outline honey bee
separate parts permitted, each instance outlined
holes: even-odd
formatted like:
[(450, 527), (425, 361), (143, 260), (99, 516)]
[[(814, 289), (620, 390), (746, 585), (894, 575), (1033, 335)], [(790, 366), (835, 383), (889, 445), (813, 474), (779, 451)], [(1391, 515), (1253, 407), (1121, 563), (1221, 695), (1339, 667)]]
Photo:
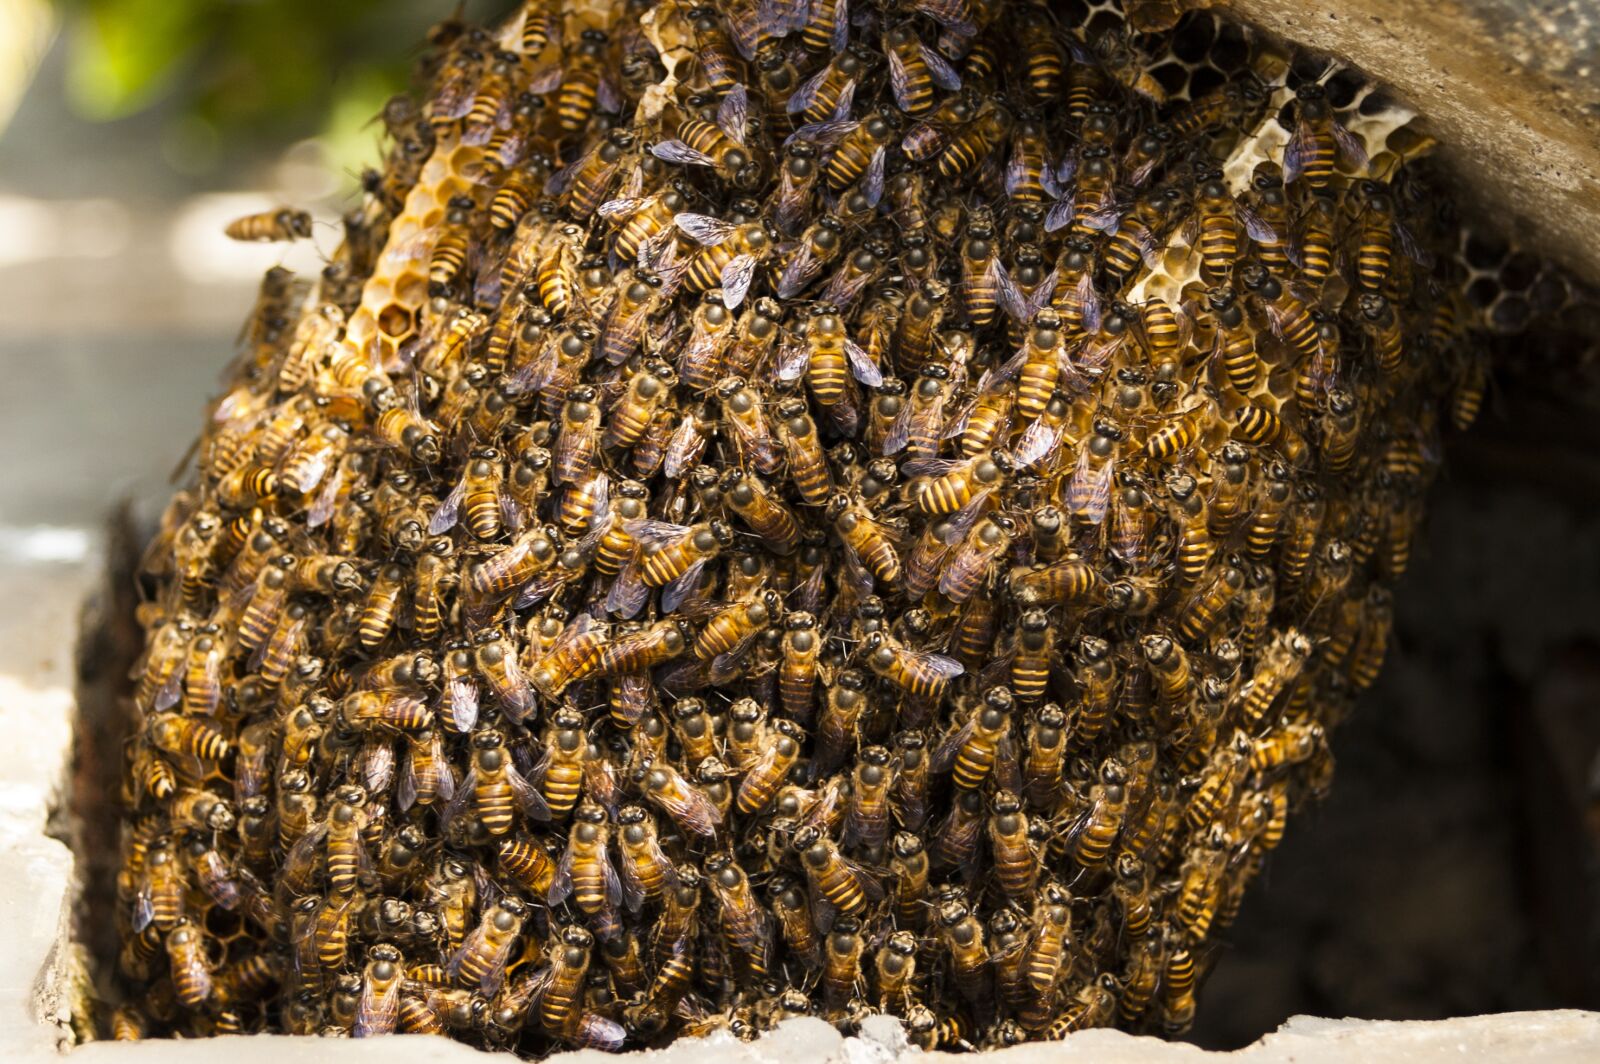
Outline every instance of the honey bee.
[(231, 239), (244, 242), (264, 242), (291, 241), (311, 236), (312, 219), (308, 211), (286, 208), (278, 208), (244, 216), (232, 221), (226, 226), (225, 233)]
[(1323, 85), (1314, 82), (1302, 85), (1295, 93), (1295, 130), (1284, 152), (1283, 171), (1285, 184), (1292, 184), (1303, 179), (1312, 190), (1322, 191), (1330, 186), (1337, 164), (1342, 162), (1353, 170), (1366, 170), (1368, 160), (1365, 145), (1338, 120)]
[(392, 1033), (398, 1021), (402, 978), (402, 955), (395, 946), (380, 942), (368, 951), (368, 959), (362, 978), (362, 989), (351, 1032), (353, 1037), (370, 1037)]
[(699, 117), (688, 117), (678, 124), (673, 138), (656, 143), (650, 150), (656, 158), (668, 163), (711, 168), (720, 179), (740, 189), (753, 189), (759, 181), (764, 168), (746, 143), (748, 103), (747, 91), (743, 85), (737, 85), (723, 97), (712, 122)]
[(186, 918), (180, 918), (175, 925), (166, 935), (166, 949), (169, 959), (174, 995), (180, 1005), (190, 1008), (200, 1007), (213, 996), (214, 980), (204, 934), (201, 929)]
[(964, 723), (949, 734), (932, 756), (931, 767), (936, 772), (951, 771), (956, 787), (968, 790), (978, 790), (991, 777), (1001, 759), (1015, 756), (1010, 749), (1011, 710), (1014, 696), (1006, 687), (993, 687), (986, 692), (982, 703), (973, 709)]
[(1087, 806), (1067, 830), (1064, 840), (1077, 863), (1087, 869), (1094, 870), (1104, 867), (1123, 825), (1128, 806), (1128, 768), (1114, 757), (1107, 757), (1100, 766), (1096, 783), (1091, 787)]
[(541, 1026), (552, 1036), (565, 1036), (580, 1019), (579, 999), (592, 956), (593, 936), (586, 930), (577, 926), (567, 926), (560, 931), (557, 944), (550, 952), (551, 968), (537, 1006)]
[(487, 834), (500, 837), (509, 833), (518, 814), (531, 820), (548, 821), (553, 814), (544, 798), (522, 775), (513, 761), (503, 735), (494, 729), (485, 729), (472, 736), (472, 767), (443, 814), (445, 821), (451, 820), (470, 802)]
[(719, 809), (698, 787), (684, 779), (673, 767), (660, 762), (642, 772), (640, 782), (645, 797), (664, 811), (680, 829), (705, 837), (714, 837), (723, 818)]

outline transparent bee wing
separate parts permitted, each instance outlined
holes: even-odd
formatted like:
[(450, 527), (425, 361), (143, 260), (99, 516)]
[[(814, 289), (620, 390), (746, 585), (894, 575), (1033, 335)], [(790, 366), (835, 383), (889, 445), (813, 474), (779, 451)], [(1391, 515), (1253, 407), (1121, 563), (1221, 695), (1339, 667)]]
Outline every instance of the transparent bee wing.
[(1278, 240), (1278, 235), (1271, 225), (1264, 221), (1250, 206), (1239, 202), (1236, 206), (1236, 217), (1250, 239), (1259, 244), (1275, 244)]
[(543, 796), (533, 787), (526, 780), (513, 764), (509, 762), (505, 766), (505, 777), (511, 788), (514, 799), (524, 816), (537, 821), (549, 821), (552, 817), (552, 812)]
[(794, 141), (808, 141), (826, 145), (839, 139), (859, 126), (860, 122), (846, 118), (833, 118), (826, 121), (804, 125), (796, 129), (784, 142), (785, 146)]
[(649, 198), (619, 197), (604, 202), (597, 209), (597, 213), (602, 217), (612, 221), (631, 217), (642, 209), (650, 200)]
[(728, 262), (721, 272), (721, 280), (725, 304), (730, 311), (737, 309), (743, 302), (756, 274), (757, 261), (754, 256), (741, 253)]
[(1014, 452), (1015, 459), (1020, 466), (1031, 467), (1058, 452), (1067, 422), (1041, 416), (1030, 423), (1023, 433)]
[(914, 419), (914, 403), (903, 403), (901, 410), (892, 423), (883, 443), (882, 452), (885, 456), (893, 455), (904, 449), (908, 443)]
[(468, 677), (458, 676), (452, 678), (448, 683), (446, 695), (452, 722), (457, 730), (464, 733), (470, 732), (477, 722), (479, 711), (479, 692), (476, 683)]
[(335, 466), (333, 475), (325, 479), (319, 492), (308, 512), (307, 521), (307, 529), (317, 529), (331, 519), (343, 480), (343, 464)]
[(462, 812), (473, 795), (477, 784), (477, 771), (475, 767), (468, 772), (452, 799), (448, 800), (439, 815), (441, 827), (447, 827)]
[(1297, 123), (1294, 133), (1284, 147), (1282, 166), (1284, 185), (1288, 186), (1299, 180), (1304, 173), (1304, 160), (1307, 149), (1307, 143), (1310, 133), (1304, 122)]
[(689, 236), (702, 246), (716, 246), (726, 241), (738, 230), (735, 225), (712, 216), (690, 212), (680, 212), (672, 219), (677, 228)]
[(859, 599), (873, 595), (875, 581), (870, 572), (867, 570), (854, 547), (849, 542), (842, 539), (840, 541), (843, 548), (841, 554), (844, 561), (844, 577)]
[(1098, 524), (1104, 519), (1110, 494), (1112, 478), (1112, 463), (1108, 461), (1096, 466), (1091, 459), (1089, 447), (1083, 446), (1080, 452), (1069, 487), (1069, 502), (1073, 512), (1082, 516), (1094, 524)]
[(958, 91), (962, 84), (960, 75), (950, 63), (938, 52), (919, 43), (919, 48), (934, 83), (946, 91)]
[(586, 160), (588, 156), (580, 156), (551, 175), (545, 182), (543, 186), (543, 193), (548, 196), (559, 196), (565, 192), (580, 167)]
[(1363, 140), (1338, 121), (1332, 121), (1331, 127), (1334, 140), (1339, 154), (1346, 165), (1355, 170), (1365, 172), (1369, 167), (1368, 154)]
[(822, 262), (814, 256), (805, 244), (801, 243), (796, 248), (786, 263), (775, 287), (776, 294), (781, 299), (788, 299), (797, 294), (810, 284), (821, 271)]
[(644, 583), (637, 567), (631, 563), (624, 566), (610, 586), (603, 606), (607, 612), (624, 619), (630, 619), (638, 614), (648, 600), (650, 589)]
[(620, 113), (625, 101), (617, 81), (608, 74), (602, 77), (597, 87), (597, 106), (599, 110), (612, 114)]
[(884, 380), (881, 370), (866, 351), (852, 339), (847, 337), (844, 344), (845, 352), (855, 379), (869, 388), (880, 388)]
[(1424, 268), (1431, 268), (1434, 264), (1434, 257), (1430, 251), (1417, 242), (1410, 229), (1397, 219), (1394, 220), (1393, 229), (1396, 240), (1405, 255)]
[(876, 208), (882, 199), (886, 177), (886, 165), (887, 151), (885, 146), (880, 145), (874, 152), (867, 169), (863, 185), (863, 190), (869, 206)]
[(912, 89), (910, 74), (898, 50), (886, 44), (883, 50), (888, 60), (890, 84), (895, 97), (896, 103), (901, 110), (909, 112), (914, 110), (916, 102)]
[(1102, 321), (1102, 305), (1091, 272), (1086, 270), (1075, 287), (1075, 294), (1080, 304), (1084, 328), (1090, 334), (1099, 333)]
[(683, 165), (715, 166), (715, 158), (691, 147), (677, 138), (655, 143), (650, 150), (652, 155), (663, 161)]
[(371, 978), (364, 978), (363, 984), (351, 1033), (352, 1037), (361, 1038), (383, 1035), (393, 1032), (397, 1021), (400, 992), (400, 979), (392, 979), (381, 989)]
[(748, 91), (743, 84), (736, 84), (720, 102), (716, 116), (716, 124), (728, 138), (743, 145), (749, 109)]
[(1044, 224), (1046, 232), (1056, 232), (1070, 224), (1075, 216), (1075, 195), (1069, 190), (1068, 194), (1058, 199), (1047, 212)]
[(942, 774), (949, 771), (954, 762), (957, 753), (976, 729), (976, 714), (970, 715), (964, 724), (951, 730), (934, 751), (929, 762), (929, 767), (935, 774)]
[(1110, 236), (1115, 235), (1126, 210), (1122, 204), (1113, 204), (1090, 213), (1083, 221), (1086, 227)]
[(708, 558), (700, 558), (691, 564), (680, 576), (669, 582), (663, 587), (660, 600), (662, 612), (668, 614), (675, 612), (682, 600), (697, 589)]
[(414, 755), (409, 750), (406, 755), (404, 764), (397, 787), (396, 798), (399, 809), (403, 812), (408, 811), (416, 802), (418, 795), (418, 782)]
[(835, 21), (830, 34), (830, 44), (834, 54), (842, 53), (847, 48), (850, 19), (849, 20), (848, 0), (837, 0), (834, 17)]
[(818, 91), (828, 75), (830, 68), (825, 65), (798, 86), (785, 103), (785, 109), (788, 114), (796, 114), (809, 108), (814, 100)]
[(428, 528), (429, 534), (434, 536), (441, 535), (454, 527), (458, 521), (459, 507), (464, 498), (467, 487), (467, 479), (465, 473), (444, 500), (440, 504), (430, 519)]
[(564, 77), (564, 69), (558, 65), (549, 68), (536, 75), (528, 85), (528, 91), (538, 95), (544, 95), (554, 91), (561, 85)]
[(810, 344), (797, 340), (788, 343), (780, 349), (776, 370), (778, 379), (788, 381), (799, 379), (805, 372), (810, 362), (812, 350)]

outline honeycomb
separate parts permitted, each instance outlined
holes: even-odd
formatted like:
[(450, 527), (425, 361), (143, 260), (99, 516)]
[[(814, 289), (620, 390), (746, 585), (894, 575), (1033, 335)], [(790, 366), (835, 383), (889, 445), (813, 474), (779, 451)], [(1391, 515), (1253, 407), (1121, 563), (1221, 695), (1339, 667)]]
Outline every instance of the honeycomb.
[(1215, 945), (1298, 811), (1332, 785), (1331, 733), (1377, 676), (1443, 438), (1472, 424), (1487, 386), (1486, 337), (1574, 300), (1538, 267), (1464, 229), (1439, 190), (1423, 123), (1364, 76), (1205, 11), (1129, 24), (1117, 3), (561, 3), (537, 0), (492, 33), (451, 19), (434, 28), (420, 72), (426, 96), (385, 106), (391, 146), (319, 280), (268, 273), (223, 393), (207, 413), (193, 479), (172, 501), (143, 564), (145, 653), (134, 673), (119, 905), (117, 1038), (273, 1031), (339, 1036), (429, 1032), (533, 1056), (563, 1047), (627, 1048), (725, 1029), (746, 1038), (791, 1015), (818, 1015), (846, 1030), (887, 1011), (922, 1048), (991, 1048), (1106, 1025), (1178, 1035), (1190, 1026)]

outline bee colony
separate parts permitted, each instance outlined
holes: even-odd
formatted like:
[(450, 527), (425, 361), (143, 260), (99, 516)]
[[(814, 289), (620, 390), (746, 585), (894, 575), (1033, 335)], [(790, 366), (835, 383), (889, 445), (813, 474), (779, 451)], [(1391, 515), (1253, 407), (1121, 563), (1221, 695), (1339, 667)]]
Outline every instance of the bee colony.
[[(194, 481), (173, 500), (147, 556), (118, 903), (121, 1038), (271, 1031), (349, 1036), (426, 1031), (532, 1055), (564, 1047), (630, 1048), (727, 1027), (745, 1037), (798, 1014), (850, 1027), (872, 1011), (895, 1014), (923, 1048), (994, 1047), (1103, 1025), (1181, 1034), (1212, 948), (1297, 810), (1331, 785), (1329, 733), (1376, 677), (1442, 436), (1474, 420), (1487, 374), (1458, 264), (1459, 227), (1428, 178), (1428, 136), (1372, 83), (1201, 11), (1179, 18), (1168, 4), (798, 0), (577, 4), (533, 0), (498, 31), (441, 23), (422, 64), (423, 95), (385, 108), (390, 147), (320, 279), (269, 271), (231, 373), (202, 430)], [(234, 223), (241, 240), (303, 236), (303, 217), (288, 209)]]

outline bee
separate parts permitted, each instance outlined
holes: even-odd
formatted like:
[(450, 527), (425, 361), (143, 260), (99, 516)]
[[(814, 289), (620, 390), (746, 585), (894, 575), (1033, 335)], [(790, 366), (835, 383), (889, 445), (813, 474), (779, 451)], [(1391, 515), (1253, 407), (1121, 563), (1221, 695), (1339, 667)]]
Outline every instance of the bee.
[(526, 915), (524, 904), (513, 896), (507, 895), (485, 912), (480, 922), (446, 964), (445, 971), (450, 978), (466, 987), (476, 987), (486, 994), (495, 994), (504, 978), (506, 966), (521, 934)]
[(612, 408), (602, 441), (603, 446), (629, 448), (640, 443), (658, 410), (668, 401), (671, 390), (677, 383), (677, 374), (667, 362), (651, 359), (632, 379), (621, 400)]
[(1364, 144), (1338, 120), (1323, 85), (1313, 82), (1297, 88), (1294, 106), (1294, 131), (1284, 153), (1283, 170), (1285, 184), (1292, 184), (1303, 179), (1311, 189), (1320, 192), (1329, 188), (1338, 162), (1359, 171), (1367, 168), (1367, 155)]
[(380, 942), (370, 948), (362, 979), (362, 989), (351, 1032), (353, 1037), (370, 1037), (392, 1033), (398, 1021), (402, 978), (402, 955), (395, 946)]
[(266, 242), (291, 241), (311, 236), (312, 219), (308, 211), (286, 208), (277, 208), (244, 216), (229, 222), (225, 229), (226, 235), (231, 239), (244, 242)]
[(785, 111), (791, 115), (797, 115), (808, 126), (815, 127), (829, 121), (840, 122), (848, 119), (857, 86), (872, 65), (874, 57), (867, 48), (857, 45), (836, 52), (829, 62), (795, 88), (785, 101)]
[(928, 111), (934, 106), (934, 86), (952, 92), (961, 89), (961, 77), (942, 55), (924, 45), (910, 23), (902, 23), (887, 30), (882, 37), (883, 53), (888, 58), (890, 83), (899, 109), (915, 117)]
[(846, 333), (843, 319), (827, 304), (816, 306), (807, 325), (803, 342), (791, 346), (780, 359), (778, 374), (779, 380), (794, 380), (804, 376), (820, 406), (832, 407), (846, 401), (846, 391), (851, 388), (850, 376), (870, 387), (876, 387), (884, 381), (880, 370), (867, 353)]
[(1220, 904), (1224, 870), (1232, 848), (1232, 842), (1223, 824), (1213, 824), (1209, 829), (1199, 835), (1195, 844), (1189, 849), (1180, 872), (1181, 882), (1175, 914), (1179, 925), (1195, 939), (1203, 939), (1209, 931)]
[(1126, 765), (1114, 757), (1108, 757), (1100, 765), (1097, 782), (1091, 787), (1087, 806), (1067, 831), (1064, 840), (1077, 863), (1085, 869), (1096, 870), (1104, 866), (1122, 829), (1129, 802), (1128, 790), (1129, 772)]
[(1276, 635), (1262, 653), (1254, 674), (1246, 687), (1241, 712), (1241, 725), (1249, 732), (1257, 732), (1274, 703), (1297, 680), (1312, 655), (1312, 644), (1301, 632), (1291, 628)]
[(556, 96), (557, 125), (563, 133), (572, 134), (581, 130), (588, 124), (596, 109), (613, 112), (618, 110), (615, 87), (604, 73), (604, 65), (609, 48), (609, 38), (605, 32), (593, 28), (582, 31), (575, 49), (570, 53)]
[(909, 930), (890, 932), (874, 958), (874, 982), (879, 1010), (898, 1012), (906, 1008), (914, 999), (916, 993), (918, 940)]
[(777, 445), (773, 439), (760, 397), (743, 377), (728, 377), (719, 382), (716, 389), (723, 418), (740, 464), (752, 466), (759, 474), (770, 476), (778, 471), (782, 459)]
[(540, 1023), (546, 1032), (555, 1036), (565, 1036), (580, 1019), (579, 999), (591, 959), (594, 936), (578, 925), (561, 928), (555, 947), (550, 950), (551, 968), (537, 1006)]
[(664, 811), (679, 828), (700, 836), (710, 838), (715, 836), (722, 821), (722, 813), (703, 791), (686, 780), (671, 766), (659, 762), (643, 771), (639, 782), (646, 798)]
[(1268, 555), (1282, 532), (1286, 516), (1293, 498), (1293, 487), (1288, 468), (1281, 463), (1271, 462), (1263, 469), (1264, 477), (1257, 494), (1256, 507), (1246, 524), (1246, 556), (1253, 561), (1260, 561)]
[(941, 180), (955, 182), (967, 176), (990, 153), (996, 150), (1005, 140), (1012, 128), (1012, 117), (997, 100), (992, 99), (985, 102), (976, 117), (968, 124), (954, 132), (934, 160), (934, 171)]
[(1230, 275), (1239, 257), (1241, 232), (1256, 244), (1272, 244), (1278, 240), (1278, 234), (1248, 206), (1236, 200), (1219, 176), (1202, 182), (1197, 192), (1195, 224), (1198, 230), (1197, 248), (1200, 254), (1202, 275), (1213, 283), (1219, 283)]
[(533, 709), (533, 690), (523, 675), (519, 661), (519, 651), (514, 641), (501, 631), (490, 629), (481, 633), (475, 641), (475, 662), (479, 673), (488, 681), (489, 687), (498, 698), (506, 715), (513, 720), (519, 721)]
[(1014, 459), (1004, 451), (995, 451), (952, 463), (926, 462), (919, 463), (907, 472), (928, 472), (933, 478), (919, 484), (914, 495), (918, 510), (929, 517), (954, 513), (976, 506), (979, 501), (1003, 487), (1007, 479), (1017, 471)]
[(174, 995), (178, 1003), (187, 1008), (199, 1008), (213, 997), (214, 980), (204, 932), (186, 918), (179, 918), (175, 925), (167, 932), (165, 945), (169, 960)]
[(955, 605), (964, 603), (989, 582), (994, 566), (1011, 545), (1015, 528), (1011, 519), (1002, 515), (988, 515), (976, 524), (945, 564), (938, 583), (938, 592)]
[(842, 855), (836, 843), (815, 826), (806, 826), (794, 836), (794, 847), (800, 858), (800, 864), (813, 891), (840, 912), (854, 916), (882, 899), (883, 889), (876, 879), (859, 866)]
[(871, 579), (891, 586), (899, 580), (901, 568), (898, 552), (890, 535), (859, 500), (841, 491), (829, 500), (825, 514), (846, 549), (846, 558)]
[(738, 85), (724, 97), (712, 122), (700, 117), (687, 117), (676, 126), (674, 138), (656, 143), (650, 150), (656, 158), (668, 163), (711, 168), (719, 178), (739, 189), (754, 190), (761, 178), (764, 168), (746, 143), (748, 97), (744, 86)]
[(1034, 932), (1025, 955), (1024, 970), (1026, 981), (1036, 994), (1048, 999), (1055, 989), (1065, 965), (1071, 918), (1070, 897), (1060, 884), (1049, 882), (1040, 892), (1034, 905), (1033, 924)]
[(1223, 613), (1245, 587), (1246, 579), (1243, 569), (1230, 557), (1220, 567), (1212, 580), (1192, 596), (1177, 617), (1177, 633), (1180, 638), (1192, 642), (1197, 641), (1213, 628)]
[(1018, 618), (1013, 653), (1010, 666), (1010, 677), (1013, 691), (1020, 701), (1036, 701), (1043, 697), (1048, 686), (1055, 642), (1055, 628), (1044, 609), (1032, 608), (1023, 611)]
[(995, 864), (995, 881), (1004, 895), (1015, 902), (1020, 902), (1033, 894), (1041, 872), (1041, 857), (1030, 836), (1028, 817), (1023, 811), (1021, 799), (1011, 791), (999, 790), (990, 799), (991, 813), (987, 821), (986, 829)]
[[(577, 273), (586, 237), (584, 230), (576, 225), (569, 224), (559, 227), (546, 241), (543, 253), (539, 260), (535, 281), (540, 300), (546, 310), (556, 318), (564, 318), (574, 306), (577, 295)], [(569, 357), (586, 353), (588, 348), (584, 347), (579, 350), (558, 352)], [(581, 344), (583, 338), (576, 331), (572, 334), (574, 343)]]
[(936, 772), (951, 771), (956, 787), (967, 790), (977, 790), (991, 777), (1002, 757), (1011, 757), (1010, 745), (1011, 713), (1013, 698), (1011, 691), (1003, 687), (992, 687), (985, 693), (982, 703), (971, 711), (965, 723), (952, 731), (933, 754), (930, 766)]
[(588, 755), (588, 743), (582, 714), (564, 705), (552, 714), (545, 738), (545, 753), (532, 774), (554, 819), (564, 819), (577, 803), (581, 791), (584, 763)]
[(705, 859), (705, 872), (718, 906), (720, 926), (730, 946), (745, 959), (754, 975), (764, 974), (767, 968), (771, 934), (767, 912), (757, 899), (745, 871), (726, 854), (716, 853)]
[(549, 821), (553, 814), (543, 797), (522, 775), (514, 763), (503, 735), (495, 729), (485, 729), (472, 735), (472, 767), (443, 816), (447, 822), (470, 802), (487, 834), (500, 837), (509, 833), (518, 814), (531, 820)]

